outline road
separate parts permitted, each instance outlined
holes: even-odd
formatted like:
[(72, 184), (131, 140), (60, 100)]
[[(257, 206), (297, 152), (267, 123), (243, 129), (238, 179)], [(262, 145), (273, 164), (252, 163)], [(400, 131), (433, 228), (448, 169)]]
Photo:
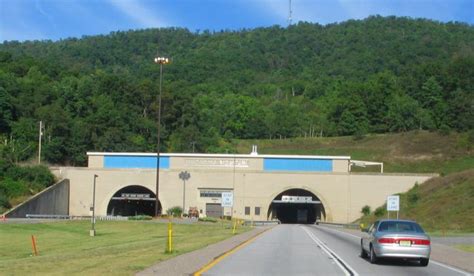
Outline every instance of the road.
[(428, 267), (420, 267), (417, 262), (412, 262), (393, 260), (383, 260), (374, 265), (359, 256), (360, 250), (360, 237), (323, 226), (281, 224), (259, 236), (252, 242), (219, 261), (202, 275), (470, 275), (466, 272), (435, 262), (431, 261)]

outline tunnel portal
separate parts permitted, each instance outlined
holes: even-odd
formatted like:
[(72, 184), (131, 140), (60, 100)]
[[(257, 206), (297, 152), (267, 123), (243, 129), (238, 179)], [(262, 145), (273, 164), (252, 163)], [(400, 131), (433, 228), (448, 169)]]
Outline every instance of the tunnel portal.
[(325, 214), (324, 207), (317, 196), (307, 190), (301, 189), (290, 189), (279, 194), (272, 202), (269, 208), (268, 215), (271, 219), (277, 219), (282, 223), (290, 223), (313, 224), (318, 220), (321, 220), (325, 218)]
[[(131, 216), (144, 215), (155, 216), (155, 211), (156, 197), (154, 193), (150, 190), (142, 186), (132, 185), (133, 186), (128, 186), (121, 189), (114, 194), (109, 203), (107, 209), (107, 215), (118, 216)], [(158, 201), (159, 207), (159, 213), (161, 213), (161, 205)]]

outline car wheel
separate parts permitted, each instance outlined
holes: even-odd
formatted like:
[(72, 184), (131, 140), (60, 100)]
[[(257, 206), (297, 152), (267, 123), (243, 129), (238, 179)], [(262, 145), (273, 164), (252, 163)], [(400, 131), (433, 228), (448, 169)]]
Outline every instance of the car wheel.
[(420, 261), (420, 265), (423, 266), (427, 266), (429, 262), (429, 258), (421, 258)]
[(373, 265), (374, 264), (377, 262), (377, 257), (372, 246), (370, 246), (370, 256), (369, 254), (370, 261)]
[(365, 258), (367, 257), (367, 252), (363, 249), (362, 240), (361, 242), (361, 246), (360, 257)]

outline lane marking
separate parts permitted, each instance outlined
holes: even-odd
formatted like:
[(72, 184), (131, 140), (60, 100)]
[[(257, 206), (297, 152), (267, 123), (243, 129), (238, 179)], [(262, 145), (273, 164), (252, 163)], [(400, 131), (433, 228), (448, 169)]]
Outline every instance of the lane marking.
[(362, 238), (359, 236), (355, 236), (357, 235), (351, 234), (346, 232), (333, 229), (323, 226), (315, 226), (313, 227), (318, 228), (320, 227), (326, 229), (326, 230), (335, 232), (347, 235), (360, 240)]
[(301, 226), (302, 228), (315, 243), (329, 256), (335, 259), (336, 263), (339, 267), (344, 273), (345, 275), (349, 275), (358, 276), (359, 274), (346, 262), (338, 255), (325, 244), (320, 240), (310, 231), (305, 227)]
[[(461, 274), (469, 276), (472, 275), (472, 274), (466, 271), (461, 270), (445, 264), (441, 263), (430, 258), (430, 263), (452, 270)], [(335, 232), (347, 235), (358, 239), (359, 240), (362, 238), (360, 237), (343, 231), (327, 228), (329, 227), (321, 226), (317, 226), (319, 227), (314, 226), (315, 228), (319, 228), (320, 227), (325, 229), (329, 231)]]
[(231, 255), (240, 249), (244, 247), (252, 242), (258, 237), (269, 230), (275, 228), (273, 227), (266, 229), (249, 239), (245, 241), (233, 248), (211, 261), (196, 272), (192, 275), (196, 276), (200, 276), (203, 273), (207, 272), (209, 270), (225, 258)]
[(472, 274), (466, 271), (464, 271), (460, 269), (455, 268), (436, 261), (430, 259), (430, 263), (432, 263), (439, 266), (452, 270), (461, 274), (469, 276), (469, 275), (473, 275)]

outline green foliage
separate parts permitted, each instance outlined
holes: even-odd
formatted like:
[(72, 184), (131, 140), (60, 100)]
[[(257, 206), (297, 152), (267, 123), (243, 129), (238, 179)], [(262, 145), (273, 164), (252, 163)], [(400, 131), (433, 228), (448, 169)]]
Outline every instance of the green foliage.
[(385, 216), (385, 215), (387, 211), (386, 212), (386, 207), (385, 205), (380, 207), (379, 207), (375, 209), (374, 214), (377, 218), (381, 218), (381, 217)]
[(408, 204), (413, 205), (415, 205), (418, 201), (420, 198), (419, 190), (419, 186), (418, 183), (415, 183), (414, 187), (407, 192), (407, 198)]
[(7, 208), (11, 207), (10, 203), (13, 199), (31, 195), (40, 191), (54, 183), (54, 177), (46, 166), (34, 166), (20, 167), (5, 159), (0, 159), (0, 206)]
[(11, 208), (11, 206), (8, 199), (5, 189), (1, 186), (0, 187), (0, 209), (4, 208), (5, 209)]
[(11, 198), (19, 197), (29, 193), (28, 185), (25, 181), (19, 180), (14, 180), (10, 178), (4, 178), (0, 183), (0, 191), (4, 191), (6, 197)]
[(168, 216), (178, 217), (182, 217), (181, 216), (183, 212), (182, 207), (176, 206), (169, 208), (166, 212)]
[(285, 138), (346, 135), (359, 139), (370, 133), (405, 132), (417, 129), (439, 130), (442, 134), (451, 131), (467, 131), (474, 128), (474, 48), (474, 27), (458, 23), (442, 23), (420, 19), (373, 16), (363, 20), (353, 20), (324, 26), (302, 22), (287, 28), (276, 26), (251, 30), (194, 33), (181, 28), (164, 28), (112, 33), (106, 36), (95, 36), (57, 41), (7, 42), (0, 44), (0, 131), (2, 138), (0, 154), (12, 163), (34, 158), (38, 148), (38, 121), (44, 121), (43, 158), (53, 164), (86, 165), (86, 151), (152, 151), (157, 140), (156, 118), (159, 109), (156, 102), (159, 68), (151, 61), (157, 51), (173, 58), (173, 63), (164, 67), (161, 137), (163, 141), (161, 150), (177, 152), (224, 152), (233, 150), (221, 142), (236, 139)]
[(370, 206), (366, 205), (363, 207), (362, 206), (361, 213), (366, 216), (370, 214), (371, 213), (371, 209)]

